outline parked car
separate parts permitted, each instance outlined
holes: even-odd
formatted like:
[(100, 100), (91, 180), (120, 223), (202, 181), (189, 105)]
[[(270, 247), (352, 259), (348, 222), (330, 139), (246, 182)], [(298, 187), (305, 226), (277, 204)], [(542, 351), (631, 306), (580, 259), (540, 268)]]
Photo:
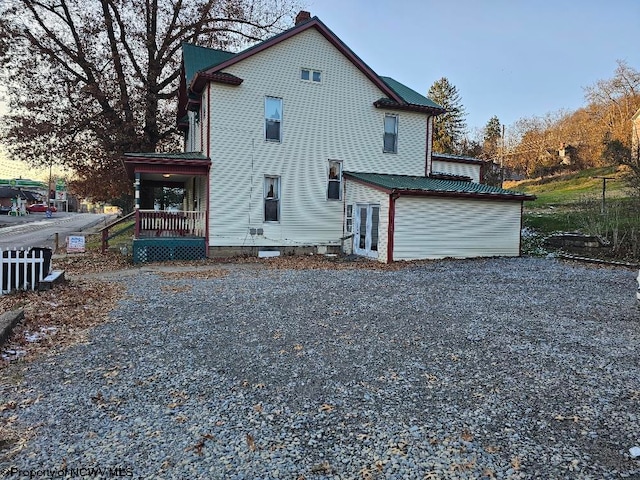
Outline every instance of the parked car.
[(35, 204), (28, 206), (27, 209), (30, 213), (41, 212), (46, 212), (48, 208), (52, 212), (56, 212), (57, 210), (55, 206), (49, 206), (45, 204)]
[(7, 215), (12, 211), (12, 207), (10, 206), (0, 206), (0, 214)]

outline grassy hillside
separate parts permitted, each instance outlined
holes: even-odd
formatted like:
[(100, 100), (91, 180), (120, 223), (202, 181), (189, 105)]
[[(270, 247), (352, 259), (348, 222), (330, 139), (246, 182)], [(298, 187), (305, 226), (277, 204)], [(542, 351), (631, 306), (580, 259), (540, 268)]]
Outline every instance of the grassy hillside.
[(516, 190), (536, 195), (537, 199), (533, 202), (527, 202), (524, 207), (528, 210), (553, 206), (566, 206), (591, 200), (602, 200), (602, 179), (593, 177), (599, 176), (614, 177), (614, 180), (607, 180), (606, 189), (606, 199), (622, 198), (627, 196), (623, 179), (625, 172), (623, 167), (609, 167), (588, 169), (577, 172), (536, 179), (529, 179), (521, 181), (504, 183), (504, 188)]

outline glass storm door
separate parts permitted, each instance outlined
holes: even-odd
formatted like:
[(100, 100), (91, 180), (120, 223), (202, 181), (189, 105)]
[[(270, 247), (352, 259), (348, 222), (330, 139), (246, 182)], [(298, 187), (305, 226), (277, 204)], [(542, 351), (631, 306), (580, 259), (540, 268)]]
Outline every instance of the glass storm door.
[(379, 218), (380, 205), (368, 205), (358, 204), (355, 206), (354, 223), (354, 252), (358, 255), (374, 258), (378, 258), (378, 240)]

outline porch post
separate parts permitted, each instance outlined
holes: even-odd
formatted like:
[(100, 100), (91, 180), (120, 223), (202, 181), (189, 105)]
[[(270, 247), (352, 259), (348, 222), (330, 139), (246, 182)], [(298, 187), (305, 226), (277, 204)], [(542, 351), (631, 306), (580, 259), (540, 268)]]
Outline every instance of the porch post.
[(137, 239), (141, 238), (140, 237), (140, 211), (138, 207), (138, 205), (136, 205), (135, 214), (135, 226), (134, 237)]
[(135, 189), (135, 207), (136, 211), (139, 210), (140, 206), (140, 178), (141, 176), (139, 172), (136, 172), (135, 175), (134, 187)]

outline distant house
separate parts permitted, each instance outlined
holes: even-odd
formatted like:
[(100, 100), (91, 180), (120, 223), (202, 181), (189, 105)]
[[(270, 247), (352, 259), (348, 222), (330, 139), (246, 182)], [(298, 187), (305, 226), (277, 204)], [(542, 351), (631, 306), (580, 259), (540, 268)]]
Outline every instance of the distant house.
[(568, 166), (573, 165), (576, 161), (577, 148), (567, 143), (562, 142), (558, 150), (558, 156), (560, 160), (560, 165)]
[[(406, 259), (519, 255), (522, 204), (533, 196), (481, 184), (481, 160), (432, 153), (433, 119), (445, 109), (393, 78), (380, 76), (369, 67), (319, 19), (301, 11), (294, 27), (237, 54), (184, 43), (178, 107), (178, 124), (184, 135), (184, 152), (167, 153), (126, 153), (124, 163), (136, 190), (136, 237), (134, 259), (145, 261), (180, 257), (182, 251), (210, 255), (254, 254), (259, 250), (290, 252), (349, 252), (387, 262)], [(154, 209), (153, 188), (181, 187), (186, 191), (181, 212), (159, 212)]]

